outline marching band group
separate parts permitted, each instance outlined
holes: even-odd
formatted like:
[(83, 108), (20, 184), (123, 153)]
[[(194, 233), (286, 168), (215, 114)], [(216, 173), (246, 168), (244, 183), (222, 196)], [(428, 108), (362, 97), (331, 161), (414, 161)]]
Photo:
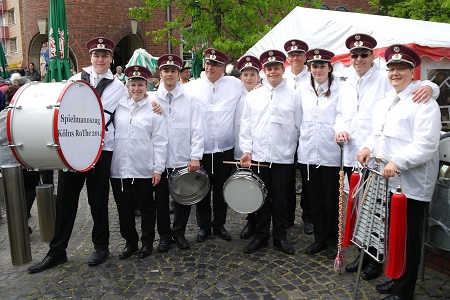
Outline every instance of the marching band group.
[[(181, 250), (191, 247), (184, 234), (192, 206), (174, 203), (174, 220), (171, 228), (169, 210), (169, 179), (176, 169), (186, 167), (190, 173), (204, 168), (212, 188), (196, 206), (198, 233), (195, 241), (203, 242), (212, 234), (229, 241), (232, 237), (226, 229), (227, 204), (223, 194), (224, 184), (232, 173), (232, 166), (222, 162), (237, 159), (242, 167), (248, 167), (261, 179), (268, 191), (265, 201), (258, 210), (247, 215), (247, 225), (241, 233), (241, 238), (252, 238), (243, 249), (244, 253), (253, 253), (267, 246), (271, 234), (274, 247), (286, 254), (294, 254), (295, 250), (287, 239), (287, 230), (293, 223), (296, 204), (295, 189), (295, 169), (301, 169), (303, 191), (300, 204), (306, 233), (314, 233), (314, 242), (305, 249), (306, 254), (313, 255), (325, 250), (327, 258), (335, 260), (338, 250), (338, 213), (340, 149), (336, 142), (345, 142), (345, 170), (348, 176), (357, 164), (367, 165), (370, 154), (383, 156), (388, 162), (383, 171), (384, 178), (394, 177), (397, 170), (401, 170), (408, 202), (408, 217), (418, 221), (423, 215), (424, 204), (431, 200), (432, 188), (437, 177), (437, 151), (440, 129), (439, 110), (435, 100), (439, 94), (439, 87), (428, 81), (414, 81), (415, 68), (420, 65), (420, 57), (411, 49), (402, 45), (389, 46), (385, 52), (388, 71), (381, 70), (373, 64), (376, 40), (367, 34), (352, 34), (345, 42), (350, 52), (352, 72), (345, 82), (334, 76), (331, 60), (335, 54), (325, 49), (311, 49), (303, 41), (295, 39), (287, 41), (284, 46), (285, 53), (278, 50), (266, 50), (259, 58), (249, 55), (241, 57), (236, 65), (241, 75), (240, 79), (223, 74), (229, 59), (224, 53), (212, 48), (205, 50), (205, 69), (200, 78), (184, 84), (180, 81), (180, 71), (184, 66), (181, 58), (172, 54), (163, 55), (158, 60), (161, 82), (156, 92), (147, 94), (147, 83), (153, 74), (144, 66), (129, 66), (124, 72), (127, 79), (126, 87), (110, 71), (114, 42), (104, 37), (95, 38), (87, 43), (92, 65), (70, 79), (86, 79), (98, 92), (105, 110), (106, 132), (103, 150), (94, 170), (83, 172), (59, 172), (55, 235), (45, 258), (27, 270), (35, 274), (67, 261), (66, 249), (73, 229), (80, 191), (86, 181), (94, 226), (92, 232), (94, 251), (89, 261), (91, 266), (103, 263), (109, 255), (108, 193), (110, 181), (119, 214), (120, 232), (126, 244), (119, 257), (124, 260), (136, 253), (140, 259), (152, 255), (156, 224), (160, 238), (157, 251), (168, 251), (173, 240)], [(408, 222), (407, 241), (407, 267), (404, 276), (376, 287), (379, 292), (389, 294), (388, 299), (412, 299), (418, 270), (418, 258), (420, 254), (419, 222)], [(375, 261), (364, 259), (361, 277), (367, 281), (380, 275), (383, 267)], [(133, 208), (133, 199), (138, 200), (141, 213), (141, 238), (137, 233)], [(347, 272), (356, 272), (359, 262), (359, 258), (345, 267)], [(286, 59), (291, 66), (285, 68)]]

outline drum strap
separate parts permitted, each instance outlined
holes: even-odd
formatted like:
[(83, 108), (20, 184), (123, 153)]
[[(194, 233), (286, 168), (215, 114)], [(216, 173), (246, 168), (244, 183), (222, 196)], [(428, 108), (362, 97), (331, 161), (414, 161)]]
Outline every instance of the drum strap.
[[(103, 78), (97, 85), (95, 88), (101, 98), (103, 92), (108, 85), (114, 81), (114, 79), (111, 79)], [(115, 110), (114, 112), (110, 112), (104, 109), (104, 113), (111, 115), (109, 120), (105, 125), (105, 130), (108, 131), (108, 127), (114, 120), (114, 116)], [(83, 70), (81, 74), (81, 78), (89, 83), (90, 83), (90, 74), (84, 71)]]

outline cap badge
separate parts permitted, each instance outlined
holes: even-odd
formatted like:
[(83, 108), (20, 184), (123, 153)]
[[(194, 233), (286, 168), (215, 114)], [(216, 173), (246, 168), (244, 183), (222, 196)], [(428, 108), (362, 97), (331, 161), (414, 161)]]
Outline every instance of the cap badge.
[(320, 60), (322, 56), (318, 54), (317, 54), (313, 57), (315, 58), (313, 59)]
[[(210, 54), (209, 57), (209, 59), (211, 59), (215, 60), (216, 59), (216, 55)], [(212, 51), (212, 53), (213, 53), (213, 52)]]
[(268, 56), (273, 56), (273, 52), (271, 51), (270, 50), (268, 54), (270, 55)]
[(246, 57), (246, 61), (250, 61), (250, 57)]
[(394, 52), (400, 52), (400, 48), (397, 46), (393, 48)]
[(297, 46), (293, 45), (292, 47), (291, 45), (291, 50), (296, 50), (299, 48)]
[(250, 62), (246, 62), (248, 63), (245, 63), (244, 67), (251, 67), (254, 65)]
[(136, 71), (134, 73), (133, 71), (133, 76), (139, 76), (142, 74), (140, 72)]
[(97, 44), (97, 48), (103, 49), (104, 47), (105, 49), (105, 45), (103, 44)]
[(355, 40), (359, 41), (361, 39), (360, 35), (355, 35)]
[(136, 65), (134, 68), (135, 71), (138, 71), (139, 69), (138, 65), (137, 67)]
[(276, 61), (276, 58), (273, 56), (269, 57), (267, 60), (270, 62)]
[(402, 57), (402, 55), (398, 53), (397, 53), (392, 56), (394, 60), (395, 59), (401, 59)]
[(99, 38), (98, 41), (98, 43), (103, 43), (103, 39), (101, 38)]
[(353, 44), (357, 47), (359, 47), (363, 46), (363, 42), (361, 41), (357, 41)]
[(211, 51), (212, 54), (215, 54), (215, 50), (213, 48)]
[(314, 52), (316, 55), (320, 53), (320, 51), (319, 50), (315, 50)]

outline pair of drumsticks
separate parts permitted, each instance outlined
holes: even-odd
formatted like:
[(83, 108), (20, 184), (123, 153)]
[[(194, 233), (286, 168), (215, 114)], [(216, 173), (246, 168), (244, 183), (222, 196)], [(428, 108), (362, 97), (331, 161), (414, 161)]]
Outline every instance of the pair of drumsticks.
[[(236, 165), (240, 165), (240, 162), (238, 161), (232, 162), (234, 161), (223, 161), (224, 164), (232, 164), (238, 166)], [(257, 164), (251, 163), (250, 166), (268, 167), (268, 165), (264, 164)]]

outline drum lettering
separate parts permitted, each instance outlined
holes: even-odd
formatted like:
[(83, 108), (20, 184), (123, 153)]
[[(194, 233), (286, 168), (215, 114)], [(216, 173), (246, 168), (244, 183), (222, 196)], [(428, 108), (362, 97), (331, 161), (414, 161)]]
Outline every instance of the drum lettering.
[(83, 117), (78, 117), (75, 115), (67, 115), (61, 114), (60, 117), (60, 122), (65, 124), (70, 123), (80, 123), (95, 124), (100, 125), (101, 123), (101, 119), (97, 118)]
[(73, 137), (75, 136), (74, 132), (70, 131), (67, 129), (63, 129), (61, 130), (62, 129), (58, 130), (58, 136), (61, 137)]
[(92, 135), (92, 133), (86, 129), (81, 129), (83, 130), (76, 130), (76, 134), (77, 138), (79, 136), (86, 136), (88, 137)]
[(92, 131), (91, 134), (91, 136), (101, 136), (102, 135), (102, 131)]

